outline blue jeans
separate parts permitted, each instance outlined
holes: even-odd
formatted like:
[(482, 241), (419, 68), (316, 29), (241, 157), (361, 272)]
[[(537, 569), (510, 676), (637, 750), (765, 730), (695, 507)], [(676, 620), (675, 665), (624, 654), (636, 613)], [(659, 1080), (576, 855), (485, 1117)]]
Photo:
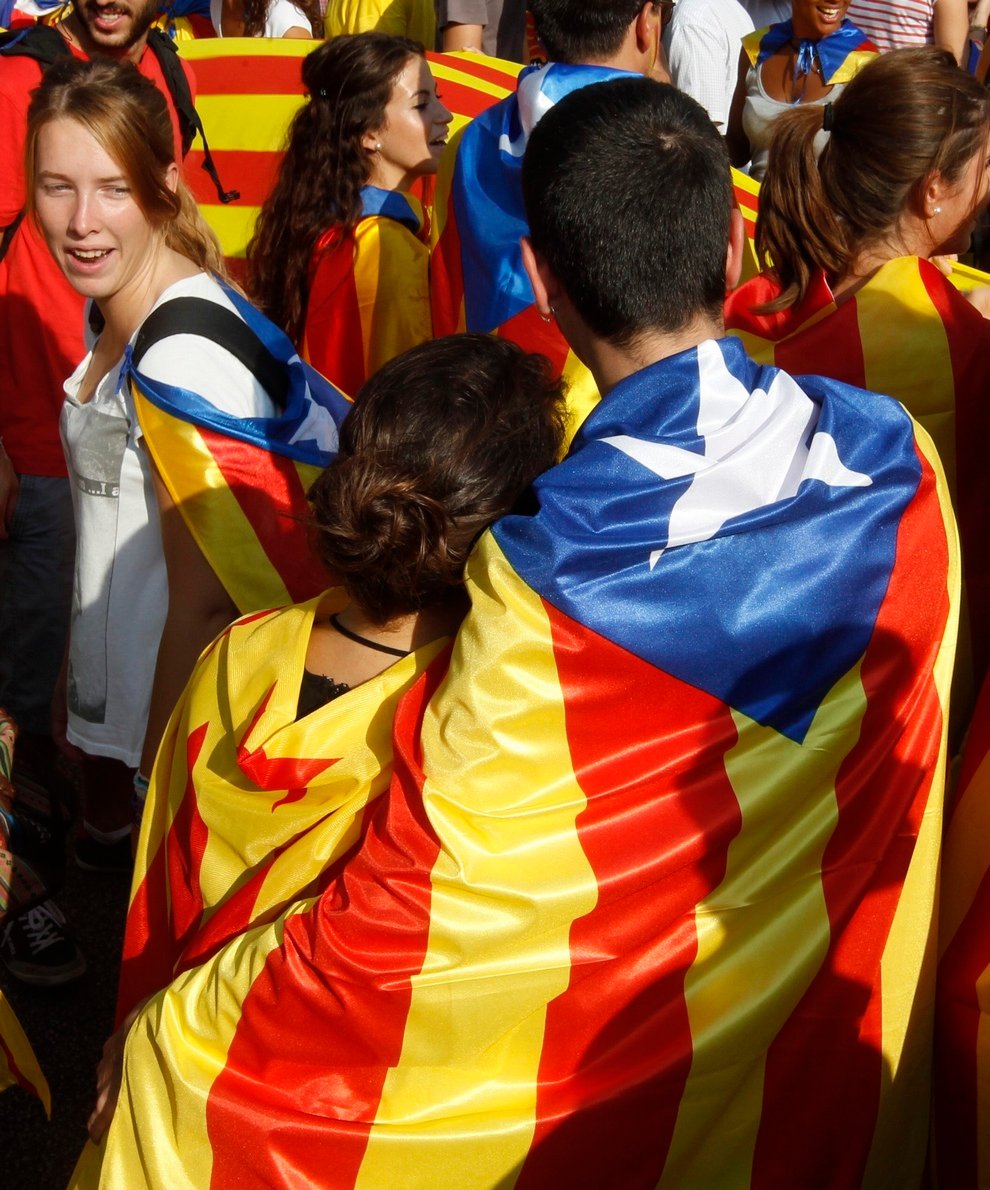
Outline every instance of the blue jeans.
[(51, 700), (67, 641), (73, 576), (75, 540), (74, 518), (68, 478), (21, 475), (19, 493), (8, 540), (0, 542), (0, 705), (9, 711), (23, 730), (45, 735), (49, 734)]

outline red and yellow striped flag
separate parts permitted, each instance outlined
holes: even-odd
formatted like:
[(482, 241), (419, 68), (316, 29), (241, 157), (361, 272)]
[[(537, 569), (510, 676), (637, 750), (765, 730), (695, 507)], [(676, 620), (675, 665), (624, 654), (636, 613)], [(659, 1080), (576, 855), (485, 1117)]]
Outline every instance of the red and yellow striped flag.
[(401, 702), (395, 718), (393, 785), (369, 810), (354, 849), (328, 869), (323, 893), (238, 936), (149, 1001), (128, 1039), (123, 1089), (102, 1166), (104, 1186), (539, 1187), (905, 1187), (918, 1184), (927, 1142), (935, 900), (945, 754), (945, 703), (954, 645), (958, 568), (948, 497), (933, 449), (894, 401), (864, 402), (833, 381), (806, 385), (746, 362), (736, 342), (706, 343), (620, 384), (587, 419), (567, 460), (537, 482), (538, 513), (506, 519), (483, 539), (468, 568), (472, 606), (449, 659), (439, 658)]
[[(274, 183), (290, 122), (304, 100), (300, 60), (319, 43), (288, 39), (213, 39), (180, 40), (180, 54), (195, 70), (197, 102), (219, 175), (226, 189), (240, 191), (240, 199), (230, 204), (218, 204), (215, 186), (202, 168), (203, 150), (198, 141), (186, 158), (185, 176), (205, 217), (218, 235), (234, 274), (243, 279), (245, 254), (259, 210)], [(446, 106), (454, 113), (454, 129), (511, 91), (518, 68), (478, 54), (426, 54)]]
[(47, 1116), (51, 1118), (51, 1096), (48, 1084), (35, 1055), (32, 1047), (15, 1013), (0, 989), (0, 1091), (14, 1085), (18, 1085), (41, 1100)]
[[(898, 399), (931, 435), (946, 473), (961, 534), (968, 613), (968, 631), (977, 686), (990, 663), (990, 474), (983, 461), (983, 444), (990, 439), (990, 325), (933, 264), (914, 256), (890, 260), (847, 300), (836, 302), (823, 275), (817, 276), (801, 305), (776, 314), (759, 314), (756, 309), (780, 292), (772, 276), (763, 274), (732, 292), (726, 302), (726, 328), (741, 339), (751, 357), (798, 374), (819, 373)], [(972, 284), (972, 277), (961, 272), (959, 286)]]
[(984, 1190), (990, 1186), (990, 846), (990, 680), (984, 684), (971, 725), (946, 832), (941, 893), (940, 949), (935, 1044), (934, 1117), (934, 1178), (939, 1190)]

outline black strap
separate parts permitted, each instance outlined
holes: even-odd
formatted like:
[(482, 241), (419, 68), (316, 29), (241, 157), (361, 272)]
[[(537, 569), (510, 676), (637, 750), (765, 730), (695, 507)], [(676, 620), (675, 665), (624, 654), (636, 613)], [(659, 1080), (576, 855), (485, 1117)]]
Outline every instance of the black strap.
[(278, 361), (245, 322), (234, 312), (210, 300), (193, 297), (181, 297), (168, 300), (151, 312), (140, 328), (132, 352), (133, 365), (137, 367), (151, 346), (174, 335), (198, 335), (221, 346), (242, 363), (260, 383), (279, 410), (285, 410), (289, 388), (289, 377), (285, 365)]
[(180, 61), (175, 43), (161, 29), (153, 28), (148, 33), (148, 47), (154, 54), (158, 61), (178, 114), (182, 138), (182, 155), (186, 156), (196, 135), (201, 136), (204, 152), (202, 166), (213, 182), (221, 203), (227, 204), (240, 198), (240, 191), (224, 189), (210, 151), (202, 121), (193, 103), (188, 81)]
[(340, 621), (337, 613), (329, 615), (329, 622), (338, 633), (354, 642), (371, 649), (386, 654), (402, 658), (410, 655), (410, 650), (403, 650), (366, 638), (347, 628)]

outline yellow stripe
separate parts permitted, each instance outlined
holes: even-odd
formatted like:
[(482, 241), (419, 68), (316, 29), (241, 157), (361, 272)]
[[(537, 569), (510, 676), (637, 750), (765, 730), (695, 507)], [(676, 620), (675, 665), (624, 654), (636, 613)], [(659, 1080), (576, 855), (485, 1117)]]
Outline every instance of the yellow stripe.
[(269, 94), (261, 95), (204, 94), (197, 96), (197, 106), (209, 139), (212, 152), (225, 151), (278, 152), (283, 150), (289, 124), (305, 100), (302, 95)]
[(159, 410), (132, 385), (138, 417), (151, 456), (196, 543), (240, 611), (250, 611), (291, 602), (288, 591), (254, 533), (234, 495), (222, 479), (218, 469), (195, 427), (180, 422)]
[[(47, 1081), (41, 1069), (32, 1047), (15, 1013), (0, 989), (0, 1036), (17, 1064), (20, 1074), (31, 1085), (42, 1102), (47, 1116), (51, 1119), (51, 1096)], [(0, 1090), (15, 1084), (15, 1079), (4, 1063), (0, 1068)]]
[[(445, 683), (427, 710), (421, 740), (429, 764), (423, 803), (443, 846), (432, 873), (432, 909), (428, 950), (421, 975), (415, 979), (401, 1058), (388, 1076), (357, 1185), (368, 1190), (386, 1187), (418, 1188), (510, 1186), (529, 1149), (534, 1129), (537, 1077), (548, 1003), (567, 988), (570, 975), (569, 929), (597, 903), (596, 880), (578, 841), (575, 822), (586, 800), (571, 771), (559, 681), (552, 653), (550, 625), (540, 599), (520, 584), (489, 533), (469, 564), (473, 607), (459, 635), (452, 663), (450, 698)], [(429, 1103), (422, 1102), (424, 1081), (430, 1086)]]
[[(866, 699), (858, 666), (842, 677), (821, 705), (801, 745), (733, 710), (739, 740), (725, 756), (726, 771), (737, 797), (743, 824), (729, 849), (723, 884), (697, 908), (698, 954), (685, 980), (685, 994), (694, 1048), (692, 1064), (660, 1186), (674, 1190), (689, 1186), (718, 1186), (719, 1190), (747, 1189), (761, 1116), (766, 1051), (822, 967), (832, 934), (821, 879), (823, 854), (839, 819), (835, 785), (838, 769), (858, 740)], [(781, 830), (781, 805), (795, 804), (789, 823)], [(718, 1141), (713, 1143), (712, 1124), (718, 1120)]]
[(219, 239), (225, 256), (231, 259), (243, 259), (246, 255), (247, 246), (254, 232), (255, 223), (261, 207), (215, 204), (199, 204), (200, 211)]
[(179, 46), (180, 57), (193, 62), (199, 60), (242, 57), (303, 57), (316, 48), (319, 42), (304, 39), (234, 38), (202, 38), (191, 41), (182, 41)]
[(937, 939), (936, 906), (946, 768), (946, 746), (950, 688), (956, 651), (960, 586), (960, 570), (958, 538), (946, 481), (929, 436), (916, 427), (918, 446), (935, 472), (937, 492), (947, 532), (949, 616), (934, 667), (934, 678), (942, 714), (942, 738), (930, 793), (881, 962), (883, 1080), (876, 1129), (862, 1185), (865, 1190), (884, 1190), (892, 1185), (914, 1185), (924, 1162), (927, 1144), (930, 1091), (931, 1034), (934, 1000)]

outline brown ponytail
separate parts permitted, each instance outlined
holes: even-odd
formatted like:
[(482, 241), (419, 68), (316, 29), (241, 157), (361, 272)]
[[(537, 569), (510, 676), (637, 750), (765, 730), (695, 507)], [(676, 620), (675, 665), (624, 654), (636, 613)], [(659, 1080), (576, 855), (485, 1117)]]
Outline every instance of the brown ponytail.
[(860, 254), (877, 244), (897, 242), (902, 216), (919, 202), (929, 179), (937, 173), (950, 185), (958, 181), (971, 158), (985, 146), (990, 118), (990, 95), (975, 79), (958, 68), (952, 55), (932, 46), (904, 48), (880, 55), (860, 72), (824, 112), (832, 133), (817, 163), (812, 142), (824, 123), (821, 105), (792, 107), (774, 122), (767, 172), (761, 191), (756, 246), (761, 263), (776, 274), (783, 293), (764, 309), (783, 310), (804, 299), (812, 273), (822, 269), (833, 282), (841, 278)]

